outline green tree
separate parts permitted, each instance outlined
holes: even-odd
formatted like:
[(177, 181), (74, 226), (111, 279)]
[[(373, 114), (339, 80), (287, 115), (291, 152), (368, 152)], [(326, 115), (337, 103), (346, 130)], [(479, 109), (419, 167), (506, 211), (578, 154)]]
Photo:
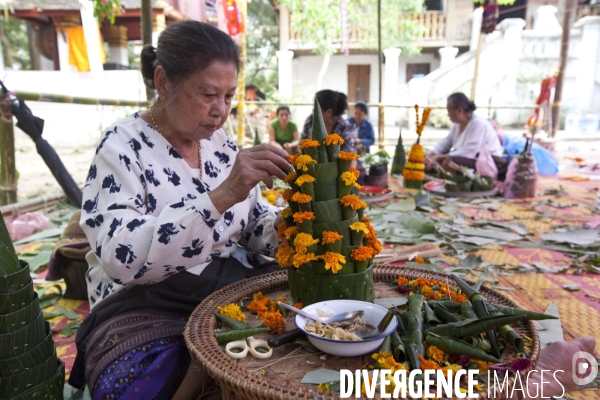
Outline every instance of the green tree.
[(27, 70), (31, 69), (31, 61), (29, 51), (29, 42), (26, 22), (15, 18), (10, 18), (0, 17), (0, 41), (2, 45), (4, 61), (5, 67), (23, 70)]

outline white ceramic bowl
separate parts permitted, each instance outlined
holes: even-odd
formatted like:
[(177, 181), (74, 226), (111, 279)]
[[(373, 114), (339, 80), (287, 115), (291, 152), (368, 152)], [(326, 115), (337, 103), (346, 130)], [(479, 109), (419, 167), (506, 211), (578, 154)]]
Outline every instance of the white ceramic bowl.
[[(295, 315), (295, 322), (296, 326), (306, 333), (311, 343), (318, 349), (331, 355), (346, 357), (351, 357), (365, 354), (376, 351), (381, 345), (386, 337), (394, 332), (397, 327), (397, 319), (392, 317), (392, 321), (381, 335), (377, 337), (369, 339), (357, 341), (346, 341), (334, 340), (317, 336), (304, 330), (304, 326), (311, 320), (299, 315)], [(363, 320), (367, 323), (376, 326), (386, 314), (388, 310), (375, 304), (367, 302), (351, 300), (332, 300), (313, 304), (304, 308), (303, 311), (313, 314), (317, 316), (316, 308), (333, 315), (356, 310), (364, 310)]]

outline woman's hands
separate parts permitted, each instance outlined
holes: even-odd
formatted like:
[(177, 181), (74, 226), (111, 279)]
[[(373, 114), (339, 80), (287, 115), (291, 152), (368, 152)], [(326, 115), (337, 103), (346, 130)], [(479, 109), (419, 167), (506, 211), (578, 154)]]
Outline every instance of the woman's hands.
[(214, 190), (208, 193), (213, 204), (221, 214), (236, 204), (246, 199), (253, 188), (261, 181), (265, 183), (269, 189), (273, 187), (273, 177), (284, 179), (293, 166), (286, 159), (288, 154), (283, 150), (270, 145), (265, 144), (246, 149), (240, 150), (230, 173), (224, 182)]

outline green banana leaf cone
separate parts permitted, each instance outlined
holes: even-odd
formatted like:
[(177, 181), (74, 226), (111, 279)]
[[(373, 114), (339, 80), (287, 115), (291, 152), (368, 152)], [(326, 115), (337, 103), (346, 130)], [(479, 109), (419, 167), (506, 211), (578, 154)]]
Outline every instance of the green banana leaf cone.
[(318, 148), (316, 147), (310, 147), (302, 150), (302, 153), (309, 156), (316, 161), (317, 159), (318, 161)]
[(302, 193), (311, 196), (314, 200), (315, 196), (315, 191), (314, 182), (304, 182), (300, 188), (300, 189)]
[(338, 179), (337, 183), (338, 193), (338, 197), (342, 197), (346, 195), (350, 195), (352, 193), (353, 185), (347, 185), (340, 179)]
[(340, 147), (342, 147), (338, 144), (331, 144), (328, 146), (326, 146), (329, 159), (331, 160), (335, 160), (337, 159), (340, 152)]
[(404, 187), (408, 188), (417, 189), (422, 189), (423, 187), (423, 181), (408, 180), (404, 180)]

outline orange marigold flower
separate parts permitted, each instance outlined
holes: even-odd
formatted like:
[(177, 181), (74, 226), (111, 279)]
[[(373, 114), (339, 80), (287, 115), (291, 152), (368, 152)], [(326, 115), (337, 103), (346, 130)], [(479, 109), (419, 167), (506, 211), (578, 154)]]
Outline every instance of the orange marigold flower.
[(453, 293), (451, 297), (450, 295), (451, 300), (459, 303), (463, 303), (469, 300), (467, 296), (461, 293), (462, 294)]
[(365, 246), (360, 246), (357, 248), (352, 250), (351, 255), (352, 259), (355, 261), (366, 261), (372, 258), (374, 252), (373, 248)]
[[(288, 174), (284, 180), (285, 183), (290, 183), (296, 180), (297, 178), (297, 173), (294, 171)], [(289, 162), (289, 159), (288, 160)]]
[(288, 267), (293, 265), (293, 257), (295, 253), (294, 249), (285, 241), (280, 245), (279, 244), (278, 250), (276, 256), (277, 261), (281, 267)]
[[(268, 311), (269, 309), (268, 304), (270, 303), (270, 299), (266, 297), (257, 298), (255, 297), (253, 301), (248, 305), (248, 310), (252, 313), (257, 315)], [(259, 292), (261, 295), (263, 294)]]
[(294, 304), (293, 303), (293, 307), (298, 308), (296, 309), (301, 309), (303, 308), (303, 304), (302, 302), (298, 302)]
[(349, 226), (350, 230), (351, 229), (358, 232), (369, 233), (369, 231), (367, 227), (364, 223), (360, 222), (356, 222)]
[(322, 234), (322, 245), (330, 244), (335, 242), (341, 239), (343, 239), (343, 236), (336, 232), (330, 231), (323, 231)]
[(377, 238), (375, 237), (376, 238), (369, 239), (369, 246), (371, 246), (374, 250), (374, 255), (378, 255), (382, 250), (383, 249), (381, 244)]
[(365, 215), (363, 215), (362, 220), (366, 224), (369, 226), (371, 221), (369, 217)]
[(332, 144), (340, 144), (340, 145), (344, 144), (344, 139), (336, 133), (332, 133), (332, 134), (327, 135), (323, 143), (324, 145), (328, 146)]
[(318, 258), (316, 257), (314, 253), (297, 252), (294, 256), (293, 259), (293, 265), (295, 268), (299, 268), (300, 266), (304, 264), (312, 261), (316, 261)]
[[(355, 182), (354, 181), (353, 186), (359, 190), (363, 188), (364, 186), (359, 185), (359, 184)], [(366, 203), (365, 204), (366, 206)]]
[(284, 221), (278, 225), (277, 230), (278, 231), (277, 238), (282, 239), (284, 238), (284, 233), (287, 228), (287, 226)]
[(427, 349), (427, 356), (435, 361), (440, 362), (444, 361), (445, 354), (442, 350), (436, 347), (437, 346), (429, 345)]
[(299, 203), (307, 203), (311, 201), (312, 201), (312, 197), (309, 195), (303, 194), (299, 192), (295, 192), (291, 198), (291, 200), (296, 202)]
[(320, 145), (320, 144), (317, 140), (307, 139), (303, 139), (300, 143), (299, 145), (300, 149), (303, 149), (312, 147), (316, 147)]
[(489, 368), (490, 363), (484, 361), (471, 358), (469, 362), (476, 364), (480, 372), (487, 371)]
[(404, 277), (403, 278), (402, 276), (398, 278), (397, 283), (398, 286), (402, 285), (406, 285), (408, 283), (408, 279)]
[(293, 190), (288, 188), (289, 189), (285, 189), (282, 194), (282, 197), (287, 203), (293, 195)]
[[(372, 387), (373, 384), (377, 384), (375, 383), (373, 383), (373, 377), (369, 375), (367, 375), (367, 377), (369, 381), (369, 387)], [(363, 379), (361, 391), (362, 394), (366, 394), (366, 389), (364, 380)]]
[(307, 155), (301, 155), (299, 156), (298, 156), (294, 163), (298, 169), (300, 169), (306, 172), (308, 169), (307, 165), (312, 164), (316, 164), (316, 162), (311, 156)]
[(286, 228), (283, 234), (285, 238), (285, 239), (290, 240), (292, 236), (297, 235), (298, 233), (298, 227), (296, 226), (292, 226), (287, 228)]
[(403, 172), (403, 176), (405, 180), (418, 181), (422, 181), (424, 178), (424, 172), (422, 171), (418, 171), (406, 169)]
[(335, 274), (342, 269), (342, 265), (339, 264), (345, 264), (346, 260), (344, 256), (338, 253), (332, 252), (326, 252), (325, 254), (319, 257), (325, 264), (325, 269), (327, 270), (331, 269), (334, 274)]
[(347, 186), (349, 186), (356, 182), (357, 177), (351, 172), (347, 171), (341, 174), (340, 178), (344, 183)]
[(418, 278), (410, 282), (410, 285), (414, 287), (415, 286), (432, 286), (431, 282), (426, 278)]
[(354, 195), (346, 195), (340, 198), (340, 203), (344, 206), (352, 208), (353, 210), (357, 210), (361, 208), (363, 208), (361, 203), (362, 203), (358, 196)]
[(306, 220), (312, 220), (316, 219), (313, 212), (303, 211), (305, 212), (300, 212), (294, 213), (293, 217), (295, 222), (300, 223), (304, 222)]
[(285, 296), (281, 296), (276, 300), (272, 301), (270, 305), (270, 308), (272, 312), (278, 312), (278, 304), (279, 302), (287, 304), (290, 304), (286, 301), (286, 297)]
[(298, 253), (306, 253), (308, 247), (319, 242), (319, 239), (313, 239), (312, 235), (305, 233), (300, 233), (298, 234), (297, 234), (294, 240), (294, 246), (295, 246)]
[(285, 328), (285, 320), (280, 312), (265, 312), (260, 315), (261, 321), (270, 329), (270, 333), (275, 334), (282, 334)]
[(441, 369), (440, 365), (434, 361), (426, 360), (420, 353), (419, 356), (421, 363), (421, 370), (436, 370)]
[(414, 262), (421, 264), (425, 263), (425, 261), (422, 257), (418, 256), (414, 258)]
[(359, 155), (355, 153), (341, 151), (338, 156), (338, 158), (344, 160), (348, 161), (352, 161), (358, 159), (359, 157)]
[(355, 175), (357, 179), (360, 177), (360, 171), (354, 167), (351, 167), (349, 171)]
[(289, 207), (285, 207), (280, 213), (280, 214), (282, 218), (286, 218), (292, 216), (293, 212), (292, 211)]
[(295, 181), (296, 185), (301, 186), (305, 183), (308, 182), (314, 182), (315, 180), (316, 179), (312, 176), (308, 174), (303, 174)]
[(295, 163), (297, 159), (301, 154), (302, 153), (296, 153), (298, 154), (288, 155), (286, 160), (292, 164), (296, 164)]

